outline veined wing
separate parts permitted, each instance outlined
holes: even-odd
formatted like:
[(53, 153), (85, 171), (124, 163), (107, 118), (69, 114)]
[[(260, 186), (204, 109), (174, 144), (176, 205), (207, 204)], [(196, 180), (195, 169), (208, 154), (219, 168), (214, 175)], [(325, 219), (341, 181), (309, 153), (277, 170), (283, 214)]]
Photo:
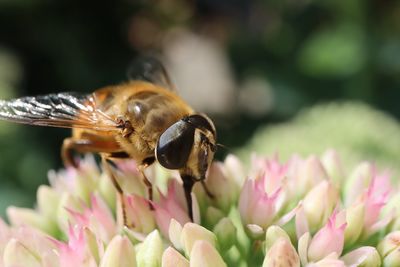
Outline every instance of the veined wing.
[(65, 128), (77, 128), (90, 129), (100, 131), (118, 131), (116, 122), (96, 107), (95, 98), (91, 95), (80, 95), (72, 93), (59, 93), (33, 97), (25, 97), (14, 99), (8, 101), (0, 100), (0, 119), (18, 123), (34, 125), (58, 127)]

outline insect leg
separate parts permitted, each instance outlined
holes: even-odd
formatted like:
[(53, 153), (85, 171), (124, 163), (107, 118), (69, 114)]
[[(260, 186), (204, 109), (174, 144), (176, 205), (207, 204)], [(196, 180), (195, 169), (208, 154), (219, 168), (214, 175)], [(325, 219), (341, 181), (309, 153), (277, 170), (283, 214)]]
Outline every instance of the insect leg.
[(138, 166), (138, 169), (142, 176), (144, 182), (147, 188), (148, 194), (148, 198), (150, 201), (150, 208), (153, 209), (154, 209), (151, 203), (153, 199), (153, 190), (151, 182), (149, 181), (144, 172), (147, 167), (154, 163), (155, 159), (154, 157), (149, 157), (151, 158), (145, 158), (147, 159), (143, 160), (142, 164)]
[(192, 177), (192, 179), (196, 182), (201, 182), (201, 184), (208, 197), (211, 197), (209, 198), (214, 199), (215, 197), (208, 188), (207, 184), (205, 182), (205, 177), (201, 178), (196, 178)]
[(192, 222), (193, 222), (193, 208), (192, 197), (191, 195), (192, 189), (196, 181), (196, 179), (194, 179), (194, 177), (188, 175), (184, 175), (182, 176), (181, 177), (183, 182), (183, 186), (188, 209), (189, 216)]
[(212, 192), (208, 189), (207, 184), (206, 184), (204, 179), (201, 179), (201, 184), (204, 190), (209, 198), (214, 199), (215, 197), (213, 193), (210, 193)]
[(199, 179), (189, 175), (182, 175), (181, 173), (181, 178), (183, 182), (183, 187), (185, 192), (185, 196), (187, 204), (189, 217), (193, 222), (193, 206), (192, 197), (191, 195), (193, 187), (195, 183), (200, 181), (206, 193), (210, 198), (214, 198), (215, 197), (208, 188), (203, 177)]
[(123, 191), (118, 182), (110, 165), (113, 163), (110, 158), (107, 157), (107, 153), (111, 155), (121, 149), (119, 147), (115, 142), (100, 140), (79, 139), (73, 138), (68, 138), (64, 140), (61, 153), (65, 166), (72, 166), (76, 168), (79, 168), (79, 163), (73, 159), (73, 151), (80, 153), (85, 153), (89, 152), (96, 153), (100, 153), (104, 170), (110, 178), (117, 192), (118, 198), (122, 208), (123, 224), (129, 227), (127, 222), (126, 209), (124, 200), (123, 196)]
[(121, 206), (122, 212), (123, 225), (129, 227), (129, 228), (133, 228), (133, 224), (128, 224), (127, 219), (126, 207), (124, 199), (124, 193), (115, 176), (111, 166), (113, 165), (113, 161), (104, 155), (101, 155), (102, 165), (104, 169), (104, 170), (110, 178), (117, 192), (118, 200), (119, 201)]
[(86, 153), (90, 152), (95, 153), (111, 153), (120, 150), (120, 148), (118, 144), (114, 142), (108, 141), (99, 140), (83, 139), (79, 139), (71, 137), (72, 138), (65, 138), (61, 150), (61, 156), (65, 166), (71, 166), (75, 168), (79, 168), (79, 163), (73, 157), (73, 152), (75, 151), (79, 153)]
[(78, 162), (75, 161), (73, 157), (74, 143), (74, 139), (72, 138), (66, 138), (65, 140), (64, 138), (63, 144), (61, 150), (61, 157), (64, 164), (64, 166), (68, 167), (71, 166), (75, 168), (78, 168), (79, 166)]

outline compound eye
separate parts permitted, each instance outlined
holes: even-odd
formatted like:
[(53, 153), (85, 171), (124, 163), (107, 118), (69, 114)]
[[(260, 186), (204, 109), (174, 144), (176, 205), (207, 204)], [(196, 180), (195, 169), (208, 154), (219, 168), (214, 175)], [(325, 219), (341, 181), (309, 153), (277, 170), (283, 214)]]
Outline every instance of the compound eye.
[(168, 128), (160, 137), (157, 144), (156, 151), (156, 157), (159, 163), (164, 167), (168, 169), (179, 169), (185, 166), (187, 162), (189, 156), (194, 142), (194, 136), (195, 128), (187, 122), (180, 120)]

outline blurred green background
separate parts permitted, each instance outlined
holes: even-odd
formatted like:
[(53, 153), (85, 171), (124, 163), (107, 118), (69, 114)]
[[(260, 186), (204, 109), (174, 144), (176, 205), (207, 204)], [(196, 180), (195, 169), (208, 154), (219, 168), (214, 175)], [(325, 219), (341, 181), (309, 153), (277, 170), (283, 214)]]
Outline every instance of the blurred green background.
[[(384, 111), (396, 118), (400, 118), (400, 2), (384, 0), (367, 1), (327, 0), (323, 1), (299, 0), (248, 1), (242, 0), (205, 0), (193, 1), (173, 0), (144, 1), (0, 0), (0, 98), (7, 99), (14, 97), (65, 91), (72, 91), (88, 93), (100, 87), (125, 81), (129, 64), (140, 53), (154, 51), (161, 55), (178, 87), (181, 95), (199, 111), (207, 112), (216, 122), (219, 132), (219, 141), (233, 150), (244, 145), (259, 129), (291, 120), (299, 111), (320, 103), (342, 100), (357, 100)], [(32, 206), (38, 184), (47, 182), (47, 170), (61, 167), (59, 149), (63, 139), (69, 135), (68, 130), (16, 125), (0, 121), (0, 211), (10, 204)], [(364, 128), (356, 128), (360, 135), (372, 129), (377, 133), (371, 150), (361, 144), (354, 146), (372, 160), (377, 152), (387, 155), (382, 159), (395, 158), (399, 139), (397, 121), (388, 117), (390, 126), (379, 124), (382, 118), (374, 115)], [(341, 126), (333, 119), (332, 124), (338, 124), (343, 133), (334, 143), (324, 142), (328, 146), (346, 138), (346, 127), (351, 127), (351, 121)], [(272, 151), (292, 142), (272, 138), (274, 145)], [(390, 141), (392, 153), (381, 152), (381, 144)], [(367, 120), (370, 113), (355, 113), (354, 120)], [(318, 138), (329, 139), (329, 130), (311, 138), (318, 143)], [(286, 132), (296, 139), (296, 128), (289, 128)], [(294, 123), (304, 127), (304, 120), (298, 119)], [(228, 151), (221, 151), (218, 157), (222, 157)], [(278, 130), (276, 136), (285, 135)], [(391, 129), (385, 136), (386, 127)], [(371, 139), (365, 139), (368, 146)], [(251, 149), (257, 149), (253, 142)]]

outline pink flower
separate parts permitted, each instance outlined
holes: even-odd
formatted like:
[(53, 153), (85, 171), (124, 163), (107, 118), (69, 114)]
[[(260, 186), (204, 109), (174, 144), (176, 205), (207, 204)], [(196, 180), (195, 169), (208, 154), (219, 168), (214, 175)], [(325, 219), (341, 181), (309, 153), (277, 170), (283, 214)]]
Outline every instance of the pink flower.
[[(400, 241), (399, 220), (394, 219), (400, 212), (400, 194), (397, 187), (392, 185), (388, 173), (378, 174), (372, 164), (361, 164), (349, 180), (344, 176), (337, 153), (330, 151), (321, 160), (313, 155), (305, 160), (295, 156), (285, 163), (280, 163), (277, 158), (253, 158), (250, 174), (246, 180), (240, 160), (231, 155), (222, 163), (213, 163), (206, 182), (216, 199), (206, 197), (199, 182), (196, 193), (201, 199), (202, 224), (200, 224), (200, 211), (195, 194), (192, 194), (194, 217), (194, 222), (190, 222), (185, 194), (179, 177), (172, 177), (173, 173), (166, 170), (159, 174), (158, 169), (149, 169), (148, 176), (158, 183), (153, 185), (168, 190), (157, 193), (151, 202), (144, 197), (146, 192), (134, 161), (118, 162), (115, 174), (124, 189), (124, 198), (121, 204), (108, 176), (97, 168), (93, 159), (88, 158), (83, 161), (79, 170), (70, 169), (50, 175), (52, 186), (39, 187), (37, 209), (9, 207), (8, 212), (10, 227), (0, 219), (0, 266), (83, 267), (140, 266), (226, 266), (226, 263), (253, 266), (273, 266), (277, 265), (326, 267), (400, 265)], [(122, 225), (121, 206), (114, 206), (125, 204), (128, 227)], [(389, 235), (379, 241), (378, 231)], [(286, 224), (296, 215), (295, 224)], [(340, 201), (343, 195), (344, 204)]]
[(126, 236), (116, 235), (110, 242), (107, 247), (101, 260), (100, 267), (113, 267), (117, 266), (126, 267), (137, 267), (135, 248)]
[(282, 238), (278, 239), (268, 251), (266, 255), (264, 260), (263, 267), (285, 266), (290, 267), (300, 267), (300, 261), (296, 251), (290, 241), (286, 239)]
[(265, 230), (274, 220), (277, 214), (280, 210), (280, 206), (281, 188), (276, 189), (276, 191), (270, 195), (265, 191), (265, 181), (268, 177), (264, 176), (257, 179), (247, 179), (243, 187), (239, 200), (239, 209), (242, 221), (243, 221), (244, 225), (253, 224), (257, 225), (261, 227)]
[(386, 235), (379, 243), (377, 247), (378, 251), (382, 258), (382, 262), (384, 266), (399, 266), (400, 262), (400, 231), (395, 231)]
[(388, 200), (391, 190), (389, 176), (386, 174), (382, 175), (375, 175), (372, 180), (366, 191), (361, 198), (365, 205), (365, 209), (364, 226), (367, 231), (371, 230), (371, 228), (377, 221), (379, 217), (381, 210), (384, 206)]
[(167, 267), (188, 267), (190, 266), (189, 261), (176, 250), (174, 248), (170, 247), (168, 247), (164, 252), (162, 258), (162, 266)]
[(345, 185), (344, 192), (344, 201), (347, 206), (353, 203), (363, 194), (370, 184), (376, 171), (374, 165), (368, 162), (363, 162), (356, 166), (347, 181)]
[[(162, 234), (166, 237), (168, 237), (169, 226), (171, 219), (174, 219), (182, 225), (186, 223), (191, 221), (188, 215), (186, 201), (183, 189), (176, 179), (171, 179), (168, 183), (168, 188), (167, 195), (165, 195), (160, 192), (160, 198), (158, 202), (154, 202), (153, 205), (155, 210), (155, 214), (156, 222)], [(194, 219), (199, 218), (199, 212), (196, 206), (196, 201), (193, 201), (194, 207)], [(195, 200), (194, 195), (192, 193), (192, 199)]]
[(57, 266), (58, 258), (59, 257), (56, 245), (51, 241), (51, 237), (32, 227), (22, 226), (15, 229), (9, 228), (8, 230), (2, 226), (1, 232), (9, 238), (1, 240), (6, 242), (2, 244), (2, 263), (0, 259), (0, 267), (4, 262), (4, 266), (39, 266), (48, 267)]
[(246, 175), (244, 169), (243, 164), (239, 159), (238, 157), (232, 154), (230, 154), (225, 158), (224, 163), (226, 175), (232, 179), (236, 184), (239, 189), (238, 188), (239, 192), (245, 180)]
[(277, 226), (273, 225), (268, 228), (266, 232), (265, 245), (266, 251), (266, 255), (262, 266), (265, 267), (281, 266), (294, 267), (300, 267), (300, 262), (299, 255), (291, 243), (290, 238), (285, 231), (281, 228)]
[[(138, 166), (134, 160), (122, 160), (120, 161), (116, 161), (117, 167), (114, 171), (117, 176), (118, 181), (120, 185), (123, 189), (125, 194), (132, 194), (144, 196), (147, 194), (147, 189), (143, 182), (142, 176), (138, 170)], [(155, 168), (152, 166), (148, 168), (147, 167), (146, 171), (151, 172)], [(153, 179), (152, 174), (151, 177), (148, 174), (146, 177), (152, 181)]]
[[(96, 260), (91, 253), (88, 244), (90, 244), (88, 239), (89, 239), (88, 232), (85, 232), (84, 228), (77, 226), (70, 226), (68, 233), (68, 243), (61, 242), (56, 240), (53, 241), (57, 245), (59, 252), (59, 259), (60, 267), (77, 266), (86, 266), (91, 267), (97, 266)], [(102, 249), (101, 242), (97, 242), (100, 248)]]
[[(208, 189), (214, 197), (212, 198), (205, 198), (206, 193), (204, 192), (203, 188), (200, 183), (197, 183), (194, 190), (199, 198), (200, 204), (203, 207), (208, 205), (208, 202), (214, 206), (219, 208), (227, 213), (228, 213), (232, 204), (236, 202), (244, 179), (244, 175), (240, 174), (241, 170), (241, 166), (240, 162), (237, 158), (230, 154), (224, 163), (220, 162), (216, 162), (212, 163), (209, 169), (207, 177), (205, 181)], [(237, 175), (242, 175), (242, 181), (238, 181)], [(233, 173), (237, 171), (240, 173)]]
[(380, 266), (381, 264), (381, 259), (379, 254), (376, 248), (368, 246), (363, 246), (351, 251), (342, 257), (340, 258), (345, 262), (346, 266)]
[(213, 245), (206, 241), (202, 240), (197, 240), (194, 244), (190, 254), (190, 266), (197, 267), (225, 267), (227, 266), (218, 252)]
[(91, 231), (82, 227), (77, 225), (69, 227), (68, 236), (68, 243), (61, 242), (57, 240), (52, 241), (57, 245), (59, 252), (59, 259), (60, 267), (79, 266), (84, 266), (93, 267), (97, 265), (104, 252), (103, 242), (97, 238)]
[(338, 213), (334, 212), (330, 218), (325, 226), (317, 232), (313, 238), (312, 238), (308, 247), (308, 253), (307, 253), (309, 261), (316, 261), (320, 260), (324, 258), (330, 254), (334, 253), (338, 256), (340, 256), (342, 252), (344, 244), (344, 231), (346, 227), (346, 223), (344, 221), (344, 213)]
[(288, 186), (290, 194), (289, 198), (300, 199), (309, 191), (315, 186), (324, 180), (328, 180), (328, 175), (321, 162), (316, 156), (311, 156), (304, 160), (303, 160), (298, 157), (294, 156), (290, 161), (290, 167), (288, 171)]
[(154, 216), (154, 212), (150, 208), (150, 202), (143, 197), (135, 195), (130, 195), (125, 197), (126, 204), (126, 208), (128, 223), (130, 223), (130, 229), (140, 233), (147, 234), (154, 230), (156, 225)]
[(117, 225), (111, 212), (109, 208), (98, 194), (93, 194), (91, 197), (91, 207), (85, 206), (82, 213), (67, 208), (71, 215), (72, 222), (82, 227), (87, 227), (99, 237), (104, 242), (108, 243), (117, 232)]
[[(393, 215), (391, 211), (388, 212), (382, 216), (382, 211), (388, 200), (392, 191), (389, 177), (386, 173), (382, 175), (377, 175), (375, 170), (373, 168), (369, 168), (370, 174), (362, 176), (357, 180), (362, 181), (368, 181), (368, 184), (364, 186), (363, 190), (358, 191), (357, 199), (346, 208), (346, 218), (348, 225), (345, 232), (345, 239), (348, 244), (353, 243), (359, 239), (365, 239), (388, 225), (393, 220)], [(367, 168), (365, 164), (363, 168)], [(370, 177), (368, 179), (364, 177)], [(353, 195), (354, 198), (357, 195)]]
[(265, 177), (264, 184), (265, 190), (268, 194), (272, 194), (279, 189), (283, 187), (288, 170), (289, 166), (288, 164), (281, 164), (278, 159), (277, 155), (272, 159), (265, 158), (259, 157), (252, 157), (253, 164), (252, 164), (254, 168), (253, 173), (254, 171), (256, 177)]
[(322, 180), (319, 184), (315, 186), (307, 193), (302, 202), (303, 209), (311, 232), (313, 232), (320, 227), (325, 224), (335, 207), (338, 203), (339, 199), (339, 194), (336, 188), (327, 180)]
[(99, 181), (100, 171), (92, 155), (87, 155), (80, 161), (80, 165), (79, 169), (75, 169), (71, 167), (64, 170), (58, 172), (50, 171), (48, 175), (50, 184), (56, 191), (60, 192), (64, 192), (66, 191), (75, 196), (77, 196), (86, 202), (89, 202), (92, 189), (98, 185)]
[(321, 159), (321, 161), (331, 181), (335, 186), (336, 188), (340, 188), (345, 180), (345, 174), (344, 169), (339, 156), (337, 152), (335, 150), (331, 149), (324, 153)]

